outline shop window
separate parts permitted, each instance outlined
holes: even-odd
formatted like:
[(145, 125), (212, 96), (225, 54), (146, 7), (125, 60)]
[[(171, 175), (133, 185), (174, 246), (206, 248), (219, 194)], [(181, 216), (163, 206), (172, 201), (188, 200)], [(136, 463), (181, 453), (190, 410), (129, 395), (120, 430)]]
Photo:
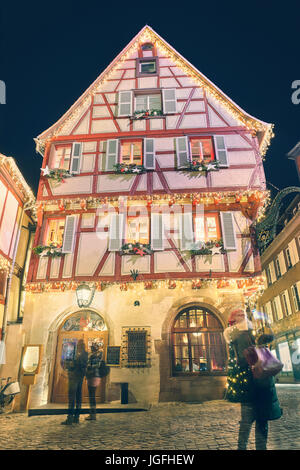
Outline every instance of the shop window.
[(290, 372), (293, 370), (292, 365), (290, 352), (288, 343), (286, 342), (282, 342), (284, 343), (279, 343), (278, 346), (280, 361), (282, 362), (283, 366), (282, 372)]
[(127, 164), (131, 164), (142, 165), (143, 157), (143, 148), (142, 141), (130, 141), (126, 142), (122, 142), (121, 145), (121, 163)]
[(200, 215), (196, 215), (194, 219), (194, 225), (195, 241), (198, 242), (204, 241), (202, 242), (217, 240), (221, 238), (219, 218), (217, 212), (216, 214), (212, 214)]
[(203, 373), (224, 373), (226, 366), (226, 353), (223, 335), (223, 329), (218, 319), (210, 312), (206, 309), (198, 307), (191, 307), (182, 310), (175, 320), (172, 330), (173, 375)]
[(145, 327), (137, 328), (129, 328), (124, 327), (122, 337), (122, 364), (128, 367), (145, 367), (150, 366), (150, 362), (151, 356), (150, 351), (150, 328)]
[(215, 156), (213, 146), (212, 139), (210, 138), (191, 138), (190, 143), (192, 160), (194, 161), (207, 163), (213, 160), (215, 160)]
[(62, 246), (63, 242), (64, 231), (65, 225), (65, 219), (61, 218), (54, 218), (52, 219), (48, 219), (47, 223), (45, 240), (44, 244), (50, 246), (48, 245), (52, 244), (59, 247)]

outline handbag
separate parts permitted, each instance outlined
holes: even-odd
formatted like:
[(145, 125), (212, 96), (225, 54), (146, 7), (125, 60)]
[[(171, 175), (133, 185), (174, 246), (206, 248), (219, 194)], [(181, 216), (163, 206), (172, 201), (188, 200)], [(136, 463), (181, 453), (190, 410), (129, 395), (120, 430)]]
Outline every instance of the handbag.
[(283, 364), (275, 357), (273, 355), (267, 347), (261, 347), (251, 346), (244, 350), (243, 354), (249, 365), (251, 369), (254, 379), (262, 379), (267, 377), (271, 377), (276, 375), (283, 369)]

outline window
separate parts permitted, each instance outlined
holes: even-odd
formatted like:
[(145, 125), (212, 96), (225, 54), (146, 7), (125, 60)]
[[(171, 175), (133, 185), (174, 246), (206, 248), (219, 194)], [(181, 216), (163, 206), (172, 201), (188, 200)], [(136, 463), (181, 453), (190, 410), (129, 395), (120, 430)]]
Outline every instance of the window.
[(142, 141), (129, 141), (127, 142), (122, 142), (121, 147), (121, 163), (142, 165)]
[(128, 243), (136, 243), (149, 244), (149, 217), (129, 216), (127, 218), (125, 242)]
[(268, 318), (271, 324), (272, 322), (273, 324), (274, 318), (273, 320), (273, 315), (271, 305), (269, 301), (264, 307), (263, 309)]
[(65, 219), (56, 219), (52, 218), (54, 219), (48, 219), (46, 231), (45, 241), (45, 245), (48, 245), (53, 244), (60, 247), (63, 243), (64, 230), (65, 224)]
[(291, 255), (289, 247), (288, 246), (285, 250), (286, 257), (287, 263), (287, 269), (288, 269), (292, 268), (293, 264), (292, 265)]
[(150, 43), (146, 43), (141, 46), (142, 51), (147, 51), (151, 50), (151, 52), (153, 48), (153, 44)]
[(274, 321), (277, 321), (278, 319), (277, 305), (276, 304), (275, 299), (273, 299), (272, 301), (271, 299), (271, 304), (272, 308), (273, 316)]
[(280, 295), (281, 299), (281, 304), (282, 302), (284, 316), (289, 316), (287, 315), (291, 314), (290, 304), (289, 302), (287, 290)]
[(135, 111), (155, 111), (162, 112), (162, 100), (160, 92), (155, 94), (143, 95), (136, 95), (135, 98)]
[(279, 259), (277, 257), (274, 261), (275, 271), (276, 277), (278, 280), (281, 276), (281, 272)]
[(128, 367), (145, 367), (150, 366), (151, 356), (151, 350), (149, 346), (150, 340), (150, 328), (145, 327), (135, 328), (122, 327), (122, 364)]
[(64, 169), (65, 170), (69, 170), (72, 150), (72, 146), (71, 144), (69, 145), (64, 145), (56, 146), (56, 150), (54, 168)]
[(144, 59), (139, 61), (139, 74), (142, 75), (155, 75), (157, 72), (157, 63), (156, 59), (150, 59), (146, 60)]
[(220, 226), (219, 221), (218, 214), (208, 214), (204, 216), (196, 215), (194, 220), (194, 224), (195, 242), (216, 240), (220, 239)]
[(205, 372), (207, 373), (224, 372), (226, 367), (226, 357), (222, 326), (217, 318), (210, 312), (206, 309), (199, 307), (191, 307), (182, 310), (175, 320), (172, 330), (173, 368), (174, 374), (189, 373), (189, 374)]
[(270, 266), (267, 266), (265, 269), (267, 279), (267, 283), (269, 287), (272, 283), (272, 280), (271, 275)]
[(296, 284), (295, 284), (291, 286), (292, 296), (295, 309), (295, 310), (297, 313), (300, 309), (300, 302), (298, 289)]
[(0, 302), (3, 301), (4, 301), (5, 297), (6, 289), (7, 275), (6, 271), (0, 271)]
[(207, 163), (210, 161), (215, 159), (214, 151), (213, 148), (212, 139), (210, 138), (191, 138), (190, 142), (191, 148), (191, 152), (192, 160), (195, 161)]

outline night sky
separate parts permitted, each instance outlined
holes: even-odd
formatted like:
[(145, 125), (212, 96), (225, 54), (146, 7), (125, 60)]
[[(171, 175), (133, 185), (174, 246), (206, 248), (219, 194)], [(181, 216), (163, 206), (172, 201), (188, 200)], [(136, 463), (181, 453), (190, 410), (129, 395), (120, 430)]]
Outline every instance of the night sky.
[(293, 6), (293, 2), (186, 2), (133, 2), (104, 2), (87, 0), (83, 2), (56, 1), (46, 2), (7, 2), (1, 7), (0, 78), (6, 85), (6, 105), (0, 105), (0, 152), (15, 158), (20, 169), (33, 191), (37, 190), (42, 158), (35, 150), (34, 138), (58, 120), (139, 31), (146, 23), (243, 109), (258, 119), (275, 124), (275, 134), (266, 156), (265, 167), (267, 181), (279, 189), (299, 183), (294, 162), (285, 156), (300, 139), (300, 105), (292, 104), (292, 82), (300, 79), (299, 40), (299, 28), (300, 6)]

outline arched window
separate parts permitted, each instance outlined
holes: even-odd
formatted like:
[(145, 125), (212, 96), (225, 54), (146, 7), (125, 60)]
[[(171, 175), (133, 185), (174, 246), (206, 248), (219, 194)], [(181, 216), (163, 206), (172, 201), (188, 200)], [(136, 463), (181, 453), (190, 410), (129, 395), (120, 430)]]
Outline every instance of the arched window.
[(173, 371), (174, 375), (187, 374), (212, 373), (224, 373), (226, 368), (226, 352), (225, 343), (223, 337), (223, 329), (221, 324), (214, 314), (204, 307), (194, 306), (182, 310), (177, 316), (173, 325), (172, 332), (173, 366)]

